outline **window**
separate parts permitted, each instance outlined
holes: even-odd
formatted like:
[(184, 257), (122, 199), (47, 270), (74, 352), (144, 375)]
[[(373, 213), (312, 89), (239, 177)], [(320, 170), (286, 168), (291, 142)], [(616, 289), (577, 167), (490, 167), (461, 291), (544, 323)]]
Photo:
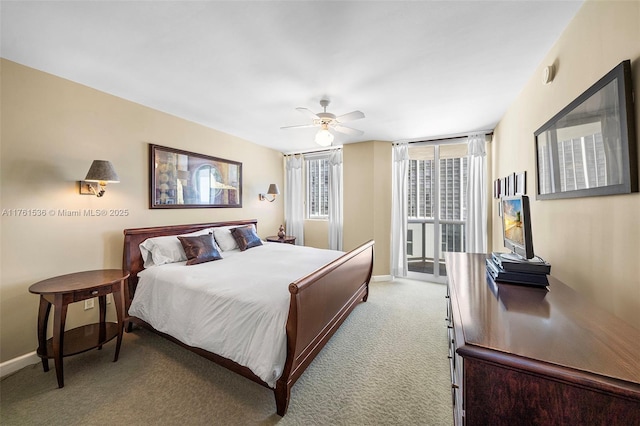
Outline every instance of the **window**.
[(316, 158), (305, 159), (307, 175), (307, 218), (312, 219), (328, 219), (329, 185), (329, 167), (327, 158)]
[(465, 250), (465, 222), (467, 214), (466, 196), (468, 176), (467, 144), (465, 139), (443, 142), (416, 143), (409, 147), (409, 161), (407, 199), (407, 251), (409, 271), (432, 274), (435, 279), (446, 274), (443, 258), (443, 253), (447, 251), (460, 252)]
[(440, 218), (446, 220), (466, 220), (466, 214), (467, 210), (466, 206), (467, 174), (467, 157), (459, 158), (446, 158), (440, 160)]
[[(466, 220), (467, 157), (457, 157), (455, 158), (440, 158), (440, 218), (446, 220)], [(408, 218), (413, 219), (432, 219), (434, 215), (434, 199), (436, 192), (434, 175), (435, 171), (435, 165), (433, 160), (417, 160), (411, 159), (409, 163), (408, 182)]]
[(433, 218), (433, 197), (435, 189), (434, 185), (434, 181), (432, 177), (434, 172), (434, 161), (430, 160), (409, 160), (408, 191), (408, 216), (411, 218)]

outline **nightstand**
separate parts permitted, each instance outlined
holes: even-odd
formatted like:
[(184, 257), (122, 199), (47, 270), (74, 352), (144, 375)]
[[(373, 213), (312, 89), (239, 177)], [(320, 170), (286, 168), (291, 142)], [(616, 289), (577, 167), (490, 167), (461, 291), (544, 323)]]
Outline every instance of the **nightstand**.
[(270, 236), (265, 239), (269, 242), (285, 243), (290, 244), (295, 244), (296, 237), (294, 236), (285, 236), (281, 238), (277, 236)]
[[(38, 316), (38, 346), (37, 355), (42, 358), (42, 364), (45, 372), (49, 371), (49, 359), (54, 358), (57, 379), (59, 388), (64, 386), (62, 358), (68, 356), (77, 354), (96, 348), (101, 349), (103, 344), (117, 336), (117, 343), (113, 362), (117, 361), (122, 341), (124, 318), (124, 297), (125, 281), (129, 276), (128, 272), (116, 269), (79, 272), (60, 276), (41, 281), (30, 286), (29, 292), (40, 295), (40, 302)], [(99, 300), (99, 322), (82, 326), (65, 331), (65, 323), (69, 303), (83, 301), (97, 296)], [(117, 323), (106, 322), (106, 294), (113, 294), (113, 298), (117, 316)], [(46, 339), (47, 327), (51, 305), (55, 306), (54, 317), (53, 335), (50, 339)]]

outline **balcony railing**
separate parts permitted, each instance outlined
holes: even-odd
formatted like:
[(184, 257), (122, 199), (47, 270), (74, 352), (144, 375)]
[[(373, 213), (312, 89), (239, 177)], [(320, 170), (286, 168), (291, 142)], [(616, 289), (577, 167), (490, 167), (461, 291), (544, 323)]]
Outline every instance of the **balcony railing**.
[[(408, 268), (410, 272), (420, 272), (430, 274), (434, 274), (434, 261), (435, 255), (434, 251), (435, 225), (434, 220), (430, 219), (408, 219), (407, 246)], [(444, 252), (465, 252), (465, 222), (458, 220), (440, 220), (439, 224), (441, 229), (438, 240), (440, 248), (437, 261), (439, 274), (441, 276), (446, 276), (446, 271), (444, 264)]]

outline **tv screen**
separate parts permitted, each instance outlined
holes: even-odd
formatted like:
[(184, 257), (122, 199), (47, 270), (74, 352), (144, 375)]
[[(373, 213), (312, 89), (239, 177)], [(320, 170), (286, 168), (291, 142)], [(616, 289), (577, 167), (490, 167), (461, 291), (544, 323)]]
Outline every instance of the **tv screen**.
[(531, 230), (529, 204), (528, 196), (522, 195), (505, 197), (501, 198), (503, 234), (504, 246), (512, 252), (515, 258), (526, 259), (530, 259), (534, 258), (534, 254)]

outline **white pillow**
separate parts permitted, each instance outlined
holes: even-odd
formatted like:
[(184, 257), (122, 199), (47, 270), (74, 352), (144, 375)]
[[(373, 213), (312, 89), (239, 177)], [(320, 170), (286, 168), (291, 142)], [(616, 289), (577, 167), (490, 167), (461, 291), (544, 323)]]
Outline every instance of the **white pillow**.
[[(186, 261), (187, 257), (181, 244), (176, 235), (172, 236), (166, 236), (150, 238), (142, 242), (139, 246), (144, 262), (144, 267), (147, 268), (151, 266), (177, 262)], [(183, 234), (179, 236), (192, 236), (205, 235), (212, 232), (212, 228), (209, 228), (187, 234)]]
[[(237, 243), (230, 230), (239, 227), (247, 225), (237, 225), (235, 226), (229, 226), (219, 227), (213, 228), (213, 232), (215, 240), (217, 244), (222, 251), (227, 251), (232, 250), (240, 248)], [(255, 232), (255, 227), (252, 223), (251, 225), (254, 229)]]

